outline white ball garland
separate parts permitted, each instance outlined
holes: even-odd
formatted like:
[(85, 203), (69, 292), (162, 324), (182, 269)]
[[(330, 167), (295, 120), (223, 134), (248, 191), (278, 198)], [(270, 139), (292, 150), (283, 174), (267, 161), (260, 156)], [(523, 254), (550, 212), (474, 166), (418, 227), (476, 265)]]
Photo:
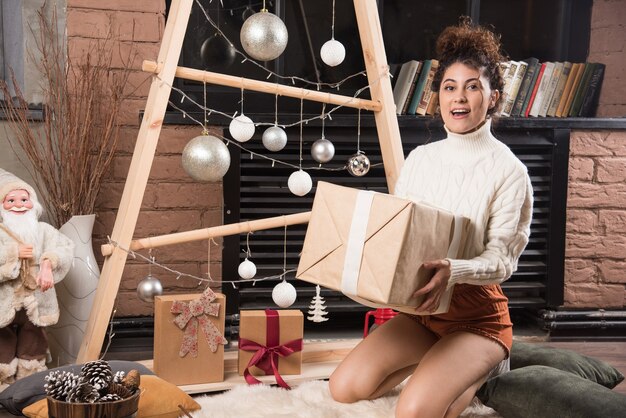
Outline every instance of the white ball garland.
[(284, 280), (282, 282), (275, 286), (272, 292), (272, 298), (275, 304), (282, 308), (286, 308), (292, 305), (295, 301), (297, 297), (297, 293), (295, 287), (291, 284)]
[(289, 176), (288, 181), (288, 187), (290, 191), (294, 194), (298, 196), (303, 196), (307, 194), (312, 188), (312, 179), (308, 173), (300, 169), (300, 170), (294, 172)]
[(322, 47), (320, 53), (322, 61), (329, 66), (333, 67), (338, 65), (342, 63), (345, 58), (346, 53), (345, 48), (343, 44), (333, 38), (325, 43)]
[(247, 280), (251, 279), (256, 275), (257, 269), (255, 264), (247, 258), (242, 262), (241, 262), (238, 268), (238, 273), (241, 278)]
[(232, 120), (229, 125), (229, 132), (232, 137), (239, 142), (245, 142), (252, 138), (254, 134), (255, 130), (255, 126), (252, 120), (243, 114), (241, 114)]

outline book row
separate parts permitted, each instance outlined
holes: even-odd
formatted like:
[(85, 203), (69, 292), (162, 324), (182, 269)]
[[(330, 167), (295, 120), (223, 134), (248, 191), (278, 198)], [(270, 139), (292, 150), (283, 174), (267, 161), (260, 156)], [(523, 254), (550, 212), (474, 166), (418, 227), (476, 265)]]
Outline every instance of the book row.
[[(595, 117), (605, 70), (605, 63), (539, 62), (538, 58), (529, 58), (521, 61), (507, 61), (500, 64), (504, 80), (504, 86), (498, 115), (505, 117)], [(393, 76), (393, 94), (397, 115), (433, 115), (438, 113), (438, 94), (431, 91), (432, 80), (438, 65), (437, 59), (420, 61), (414, 60), (399, 65), (391, 64), (390, 69)]]

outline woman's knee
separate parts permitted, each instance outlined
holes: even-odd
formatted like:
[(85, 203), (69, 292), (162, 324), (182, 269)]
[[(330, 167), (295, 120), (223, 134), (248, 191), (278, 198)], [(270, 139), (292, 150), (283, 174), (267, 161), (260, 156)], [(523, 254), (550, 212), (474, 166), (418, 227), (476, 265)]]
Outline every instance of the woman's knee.
[(374, 392), (376, 388), (371, 386), (368, 379), (363, 379), (362, 375), (355, 374), (344, 370), (338, 369), (329, 377), (329, 387), (332, 398), (336, 401), (343, 403), (352, 403), (369, 398)]
[(419, 394), (413, 393), (408, 396), (403, 396), (401, 395), (396, 406), (395, 417), (398, 418), (415, 418), (442, 417), (446, 411), (447, 408), (443, 405), (439, 405), (432, 399), (430, 399), (426, 396), (422, 396)]

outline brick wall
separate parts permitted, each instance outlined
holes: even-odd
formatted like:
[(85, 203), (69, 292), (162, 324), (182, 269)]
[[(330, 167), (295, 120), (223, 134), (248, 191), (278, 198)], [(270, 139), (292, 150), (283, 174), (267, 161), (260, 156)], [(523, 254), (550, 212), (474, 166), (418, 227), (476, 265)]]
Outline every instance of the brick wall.
[[(566, 289), (565, 307), (625, 307), (625, 276), (622, 272), (626, 266), (626, 194), (624, 183), (626, 177), (626, 132), (590, 132), (580, 131), (572, 134), (567, 232)], [(145, 107), (149, 86), (149, 78), (139, 70), (142, 59), (155, 59), (164, 27), (164, 1), (108, 0), (68, 0), (68, 35), (72, 53), (77, 54), (88, 45), (89, 38), (104, 36), (110, 26), (120, 33), (120, 49), (127, 50), (134, 36), (134, 44), (139, 53), (132, 79), (134, 97), (128, 101), (120, 148), (99, 198), (94, 240), (97, 250), (112, 230), (138, 130), (138, 112)], [(162, 131), (136, 230), (135, 237), (144, 237), (217, 225), (221, 223), (222, 184), (199, 184), (190, 180), (180, 167), (180, 155), (186, 142), (200, 133), (196, 127), (165, 126)], [(607, 66), (598, 117), (626, 116), (624, 72), (626, 32), (623, 27), (626, 16), (626, 2), (622, 0), (595, 0), (593, 7), (591, 44), (589, 60), (604, 62)], [(207, 271), (208, 250), (206, 242), (159, 248), (153, 251), (156, 260), (182, 272), (200, 276)], [(116, 315), (121, 316), (152, 315), (152, 306), (141, 302), (135, 297), (136, 284), (149, 273), (146, 263), (129, 260), (123, 276), (116, 304)], [(152, 269), (169, 293), (195, 291), (198, 287), (196, 280), (178, 279), (170, 273)], [(212, 278), (220, 280), (220, 247), (212, 246), (210, 266)]]
[[(565, 273), (565, 306), (569, 308), (622, 308), (626, 306), (626, 131), (577, 131), (572, 133), (570, 151)], [(626, 32), (624, 24), (626, 20), (626, 0), (595, 0), (593, 4), (589, 61), (606, 63), (606, 71), (598, 111), (600, 117), (626, 117), (626, 70), (624, 66), (626, 59)]]

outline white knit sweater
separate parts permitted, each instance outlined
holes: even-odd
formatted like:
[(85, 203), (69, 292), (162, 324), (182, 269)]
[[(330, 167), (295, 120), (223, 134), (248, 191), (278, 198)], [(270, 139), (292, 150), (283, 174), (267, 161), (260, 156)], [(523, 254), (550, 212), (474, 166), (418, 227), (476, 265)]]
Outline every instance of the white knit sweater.
[(491, 133), (491, 121), (489, 120), (478, 130), (468, 134), (456, 134), (449, 131), (446, 139), (420, 146), (411, 152), (402, 169), (394, 192), (397, 196), (430, 204), (466, 217), (471, 220), (472, 227), (461, 259), (451, 259), (451, 274), (449, 286), (459, 282), (478, 285), (497, 284), (507, 280), (517, 268), (518, 259), (528, 242), (533, 202), (532, 186), (526, 168), (506, 145), (497, 140)]

